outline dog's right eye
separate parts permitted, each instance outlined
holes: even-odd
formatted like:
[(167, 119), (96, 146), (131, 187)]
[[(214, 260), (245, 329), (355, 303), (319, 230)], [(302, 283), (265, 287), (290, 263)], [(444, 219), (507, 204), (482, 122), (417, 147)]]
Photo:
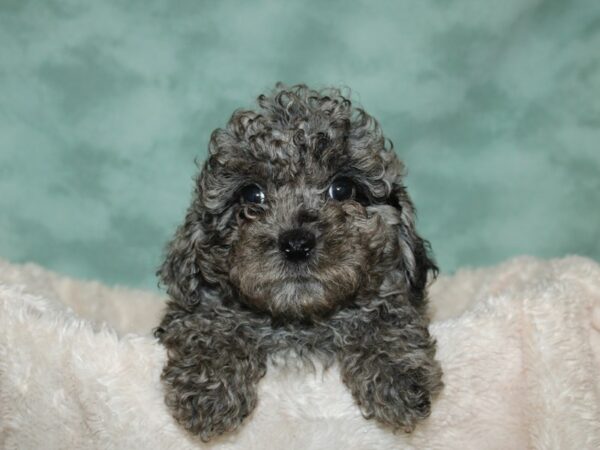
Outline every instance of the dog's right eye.
[(250, 203), (261, 204), (265, 203), (266, 199), (265, 194), (259, 186), (255, 185), (249, 185), (245, 187), (241, 190), (240, 198), (243, 202)]
[(349, 200), (354, 198), (356, 194), (356, 187), (354, 183), (350, 180), (346, 178), (342, 178), (334, 181), (330, 186), (328, 190), (328, 195), (331, 199), (339, 201)]

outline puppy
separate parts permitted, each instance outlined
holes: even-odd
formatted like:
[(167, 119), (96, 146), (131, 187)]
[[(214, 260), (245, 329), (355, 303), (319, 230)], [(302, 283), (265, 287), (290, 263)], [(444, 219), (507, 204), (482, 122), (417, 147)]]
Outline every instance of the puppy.
[(342, 375), (364, 417), (407, 432), (430, 413), (431, 402), (442, 387), (440, 364), (435, 360), (435, 343), (428, 331), (426, 287), (428, 276), (438, 271), (428, 252), (428, 244), (415, 231), (415, 210), (402, 182), (403, 167), (375, 119), (352, 103), (337, 89), (313, 90), (304, 85), (288, 87), (278, 83), (271, 93), (257, 97), (258, 110), (235, 110), (226, 127), (212, 132), (207, 159), (197, 179), (193, 199), (184, 220), (166, 249), (166, 259), (157, 273), (170, 298), (165, 315), (155, 334), (168, 351), (168, 360), (162, 375), (168, 406), (179, 424), (205, 441), (238, 427), (257, 404), (257, 384), (265, 374), (269, 358), (274, 354), (321, 360), (326, 367), (337, 362)]

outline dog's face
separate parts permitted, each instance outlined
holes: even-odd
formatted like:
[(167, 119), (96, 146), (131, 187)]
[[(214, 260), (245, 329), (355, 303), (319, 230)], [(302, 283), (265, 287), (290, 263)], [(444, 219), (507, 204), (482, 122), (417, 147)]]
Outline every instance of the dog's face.
[(280, 87), (270, 96), (259, 96), (260, 111), (236, 111), (225, 129), (216, 129), (211, 138), (208, 159), (198, 179), (195, 199), (168, 250), (167, 258), (159, 272), (171, 296), (189, 308), (217, 292), (276, 316), (302, 318), (322, 315), (369, 296), (420, 293), (424, 288), (428, 271), (436, 268), (428, 257), (424, 242), (414, 231), (414, 209), (401, 182), (402, 165), (386, 142), (376, 121), (363, 111), (355, 109), (336, 89), (318, 93), (300, 85), (289, 89)]

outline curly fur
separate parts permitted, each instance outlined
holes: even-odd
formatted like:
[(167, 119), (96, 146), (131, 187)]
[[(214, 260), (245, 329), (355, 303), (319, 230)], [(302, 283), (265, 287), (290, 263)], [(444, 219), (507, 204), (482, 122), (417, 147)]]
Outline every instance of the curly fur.
[[(184, 220), (167, 248), (166, 258), (158, 273), (170, 297), (166, 314), (155, 334), (168, 350), (169, 358), (163, 372), (166, 401), (178, 423), (204, 440), (237, 428), (257, 405), (256, 385), (265, 374), (269, 358), (282, 353), (339, 364), (344, 380), (365, 418), (373, 418), (395, 429), (412, 430), (417, 421), (430, 415), (431, 401), (442, 387), (440, 366), (435, 359), (435, 344), (428, 331), (429, 320), (426, 311), (426, 285), (429, 273), (438, 271), (428, 252), (428, 245), (415, 231), (415, 212), (402, 181), (403, 167), (375, 119), (355, 106), (337, 89), (312, 90), (304, 85), (287, 87), (279, 83), (271, 94), (258, 96), (258, 110), (236, 110), (225, 128), (212, 132), (208, 158), (198, 177), (193, 201)], [(309, 229), (316, 237), (316, 248), (301, 273), (285, 261), (277, 245), (278, 235), (293, 228)], [(342, 176), (352, 180), (357, 187), (356, 198), (345, 201), (328, 200), (326, 193), (333, 179)], [(240, 190), (249, 184), (257, 184), (266, 192), (267, 203), (261, 204), (239, 202)]]

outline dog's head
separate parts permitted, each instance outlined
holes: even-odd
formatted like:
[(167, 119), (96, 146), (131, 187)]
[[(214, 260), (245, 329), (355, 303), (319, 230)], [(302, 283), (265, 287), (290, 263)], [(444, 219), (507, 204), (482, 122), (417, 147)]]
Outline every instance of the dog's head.
[(279, 83), (271, 94), (258, 96), (258, 111), (242, 110), (235, 111), (226, 127), (212, 132), (208, 158), (198, 178), (193, 202), (182, 224), (167, 249), (167, 258), (158, 272), (172, 299), (188, 310), (215, 297), (232, 299), (276, 316), (306, 318), (327, 313), (373, 296), (404, 295), (417, 306), (423, 301), (423, 293), (429, 272), (437, 269), (428, 255), (426, 243), (415, 231), (413, 206), (402, 183), (403, 166), (384, 137), (377, 121), (361, 109), (355, 107), (336, 89), (316, 91), (300, 85), (287, 88)]

